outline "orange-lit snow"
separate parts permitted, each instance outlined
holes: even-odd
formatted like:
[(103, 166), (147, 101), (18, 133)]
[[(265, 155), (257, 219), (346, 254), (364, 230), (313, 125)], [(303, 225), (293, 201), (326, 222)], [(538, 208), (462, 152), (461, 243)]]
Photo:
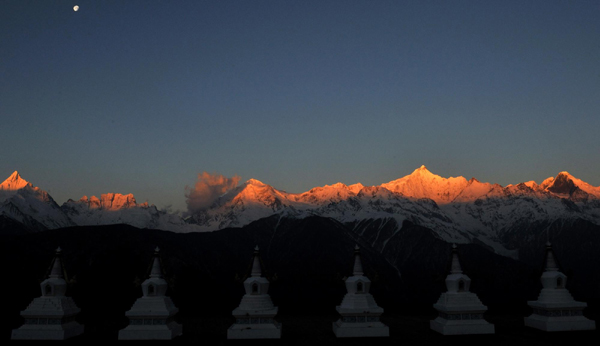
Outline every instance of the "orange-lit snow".
[(10, 175), (2, 184), (0, 184), (0, 190), (11, 191), (18, 190), (23, 188), (28, 185), (32, 187), (30, 183), (23, 179), (21, 177), (17, 171), (16, 171)]
[(393, 192), (399, 193), (407, 197), (418, 198), (428, 198), (433, 200), (439, 204), (446, 204), (452, 202), (468, 184), (467, 180), (463, 176), (446, 178), (433, 174), (423, 165), (414, 171), (409, 175), (399, 179), (380, 185)]

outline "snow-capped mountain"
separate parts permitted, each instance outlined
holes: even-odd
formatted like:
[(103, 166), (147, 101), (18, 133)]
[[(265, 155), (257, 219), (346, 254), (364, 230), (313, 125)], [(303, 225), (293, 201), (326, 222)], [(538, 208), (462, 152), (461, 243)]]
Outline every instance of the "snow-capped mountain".
[(476, 241), (487, 245), (500, 254), (515, 257), (517, 247), (510, 240), (531, 227), (581, 220), (600, 225), (600, 187), (594, 187), (564, 171), (539, 183), (532, 181), (506, 186), (460, 177), (445, 178), (431, 173), (424, 165), (409, 175), (379, 186), (347, 185), (340, 183), (314, 188), (302, 193), (287, 193), (253, 178), (223, 194), (209, 207), (193, 213), (184, 220), (179, 215), (168, 213), (146, 203), (138, 204), (132, 194), (125, 195), (112, 193), (89, 197), (85, 196), (78, 201), (70, 200), (59, 207), (47, 193), (25, 181), (15, 172), (0, 187), (0, 211), (3, 217), (22, 223), (29, 229), (40, 230), (76, 225), (103, 225), (123, 223), (142, 228), (151, 228), (180, 232), (213, 231), (229, 227), (241, 227), (260, 219), (274, 215), (299, 219), (314, 215), (331, 218), (348, 226), (361, 237), (371, 239), (375, 248), (384, 251), (388, 241), (400, 230), (405, 222), (431, 229), (440, 239), (450, 242), (464, 243)]
[(0, 215), (18, 222), (24, 225), (31, 230), (38, 231), (49, 229), (72, 226), (75, 224), (63, 213), (58, 205), (46, 191), (34, 186), (22, 178), (16, 170), (15, 172), (0, 185)]
[(360, 227), (364, 227), (364, 220), (393, 220), (398, 230), (405, 220), (433, 230), (444, 240), (452, 242), (468, 242), (476, 239), (494, 248), (498, 253), (513, 256), (513, 251), (505, 246), (505, 235), (528, 225), (541, 222), (552, 222), (559, 219), (583, 219), (600, 225), (600, 188), (592, 186), (565, 172), (559, 173), (556, 178), (548, 178), (539, 185), (532, 181), (504, 187), (500, 185), (481, 182), (474, 178), (468, 180), (463, 177), (444, 178), (432, 173), (423, 165), (408, 176), (377, 186), (365, 187), (360, 184), (347, 186), (341, 183), (314, 188), (304, 193), (293, 194), (278, 190), (257, 180), (252, 179), (223, 195), (211, 207), (192, 216), (188, 221), (198, 225), (200, 230), (216, 230), (228, 227), (239, 227), (261, 218), (276, 214), (289, 217), (301, 218), (311, 215), (325, 216), (344, 223), (362, 223)]
[(0, 215), (3, 224), (15, 225), (20, 224), (29, 231), (39, 231), (74, 226), (121, 224), (128, 224), (136, 227), (169, 230), (179, 232), (185, 232), (196, 231), (198, 227), (187, 223), (178, 215), (159, 210), (153, 205), (146, 203), (138, 204), (132, 194), (125, 195), (112, 193), (102, 194), (100, 199), (94, 196), (89, 199), (85, 196), (78, 201), (69, 200), (60, 207), (47, 192), (33, 185), (25, 180), (16, 171), (0, 185)]
[(418, 198), (428, 198), (435, 201), (438, 205), (452, 202), (465, 188), (469, 184), (464, 177), (454, 177), (446, 178), (433, 174), (423, 165), (419, 168), (409, 175), (399, 179), (380, 185), (391, 191), (407, 197)]
[(62, 211), (76, 224), (80, 226), (117, 224), (128, 224), (139, 228), (158, 229), (168, 230), (182, 232), (188, 232), (196, 228), (186, 223), (177, 215), (158, 210), (154, 205), (150, 205), (146, 202), (137, 205), (135, 197), (131, 194), (124, 195), (116, 193), (108, 193), (102, 194), (100, 198), (83, 196), (80, 200), (76, 201), (70, 199), (61, 206)]

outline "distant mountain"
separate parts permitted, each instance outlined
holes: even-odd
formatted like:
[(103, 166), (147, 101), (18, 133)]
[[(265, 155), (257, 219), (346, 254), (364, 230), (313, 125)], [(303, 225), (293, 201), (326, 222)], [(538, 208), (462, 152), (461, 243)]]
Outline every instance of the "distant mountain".
[(184, 222), (178, 215), (170, 214), (164, 211), (159, 211), (154, 205), (150, 205), (146, 202), (141, 204), (137, 204), (135, 197), (131, 194), (124, 195), (116, 193), (102, 194), (100, 198), (93, 196), (89, 198), (85, 196), (76, 201), (70, 199), (61, 206), (62, 211), (76, 224), (80, 226), (122, 224), (128, 224), (139, 228), (160, 229), (182, 232), (190, 231), (196, 228)]
[(46, 191), (34, 186), (22, 178), (16, 170), (15, 172), (0, 185), (0, 215), (6, 219), (5, 224), (10, 223), (14, 228), (15, 222), (22, 224), (24, 228), (34, 231), (40, 231), (44, 230), (72, 226), (76, 225), (62, 211), (58, 205)]
[(416, 198), (427, 198), (432, 200), (439, 204), (444, 204), (452, 202), (470, 183), (463, 177), (454, 177), (446, 178), (433, 174), (423, 165), (408, 176), (380, 185), (391, 191), (407, 197)]
[[(23, 180), (16, 172), (0, 186), (0, 211), (4, 217), (20, 223), (27, 229), (36, 231), (75, 225), (104, 225), (124, 223), (141, 228), (158, 229), (180, 232), (214, 231), (230, 227), (242, 227), (254, 221), (275, 215), (286, 218), (301, 219), (312, 216), (327, 217), (361, 231), (360, 237), (373, 238), (373, 246), (384, 252), (389, 240), (406, 222), (432, 230), (438, 238), (447, 242), (462, 243), (478, 242), (502, 255), (515, 258), (519, 256), (519, 243), (510, 240), (533, 229), (549, 238), (558, 230), (540, 229), (539, 225), (571, 224), (579, 219), (600, 226), (600, 187), (595, 187), (564, 171), (537, 184), (533, 181), (507, 186), (458, 177), (445, 178), (431, 173), (424, 165), (409, 175), (379, 186), (347, 185), (340, 183), (314, 188), (302, 193), (287, 193), (253, 178), (221, 195), (212, 205), (183, 219), (178, 215), (168, 213), (146, 203), (138, 204), (132, 194), (125, 195), (112, 193), (66, 201), (59, 209), (48, 194)], [(14, 224), (5, 220), (4, 225)]]
[[(560, 220), (585, 220), (600, 226), (600, 187), (594, 187), (565, 172), (559, 173), (556, 178), (548, 178), (539, 185), (532, 181), (504, 187), (498, 184), (480, 182), (474, 178), (468, 180), (463, 177), (444, 178), (430, 172), (424, 165), (407, 176), (378, 186), (348, 185), (340, 183), (314, 188), (304, 193), (294, 194), (278, 190), (255, 179), (251, 179), (222, 196), (210, 207), (194, 214), (186, 221), (198, 225), (200, 230), (216, 230), (228, 227), (241, 227), (253, 221), (276, 214), (288, 217), (303, 218), (313, 215), (328, 217), (344, 223), (359, 225), (383, 219), (389, 227), (392, 219), (396, 232), (405, 221), (433, 230), (444, 241), (463, 243), (477, 241), (493, 249), (500, 254), (512, 257), (518, 256), (517, 248), (506, 241), (506, 235), (539, 223), (550, 223)], [(386, 238), (383, 234), (380, 240), (385, 245)]]

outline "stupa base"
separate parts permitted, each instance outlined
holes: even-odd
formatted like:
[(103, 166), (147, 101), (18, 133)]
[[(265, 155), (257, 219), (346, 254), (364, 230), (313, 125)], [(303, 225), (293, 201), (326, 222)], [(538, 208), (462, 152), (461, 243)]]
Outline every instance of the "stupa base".
[(281, 324), (276, 322), (272, 323), (250, 324), (233, 324), (227, 331), (227, 339), (277, 339), (281, 338)]
[(182, 326), (174, 321), (166, 325), (129, 325), (124, 329), (119, 331), (118, 338), (120, 340), (170, 340), (182, 334)]
[(12, 330), (11, 339), (14, 340), (65, 340), (82, 334), (84, 330), (84, 326), (74, 321), (60, 325), (42, 325), (26, 324), (17, 329)]
[(367, 322), (355, 323), (343, 322), (339, 320), (333, 323), (333, 331), (337, 338), (350, 337), (389, 337), (389, 328), (381, 322)]
[(481, 334), (495, 334), (495, 328), (493, 324), (491, 324), (483, 319), (467, 320), (449, 320), (439, 317), (434, 320), (430, 321), (430, 328), (435, 331), (443, 335), (458, 335)]
[(549, 332), (558, 331), (592, 330), (596, 329), (595, 322), (582, 316), (558, 316), (554, 317), (537, 315), (538, 314), (533, 314), (530, 316), (524, 318), (524, 323), (526, 326)]

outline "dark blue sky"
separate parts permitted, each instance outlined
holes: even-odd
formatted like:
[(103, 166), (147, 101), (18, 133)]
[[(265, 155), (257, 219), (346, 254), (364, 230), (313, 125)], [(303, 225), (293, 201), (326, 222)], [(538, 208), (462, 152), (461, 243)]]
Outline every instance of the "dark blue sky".
[(564, 170), (596, 186), (600, 184), (600, 1), (335, 1), (42, 1), (6, 0), (0, 3), (0, 115), (1, 137), (0, 181), (18, 169), (24, 178), (49, 191), (58, 201), (106, 192), (133, 193), (138, 200), (184, 209), (184, 186), (194, 184), (197, 174), (205, 171), (256, 179), (293, 193), (336, 182), (376, 185), (404, 176), (424, 164), (436, 175), (475, 177), (483, 181), (505, 184), (548, 178)]

